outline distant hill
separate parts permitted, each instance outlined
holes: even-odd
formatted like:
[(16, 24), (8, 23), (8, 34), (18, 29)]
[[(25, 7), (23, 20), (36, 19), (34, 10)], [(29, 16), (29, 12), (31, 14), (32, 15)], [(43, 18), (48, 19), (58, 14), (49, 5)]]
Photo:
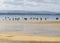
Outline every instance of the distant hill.
[(0, 14), (4, 13), (7, 14), (11, 13), (12, 15), (12, 13), (17, 14), (17, 13), (20, 14), (60, 14), (60, 13), (56, 12), (44, 11), (30, 11), (18, 10), (0, 10)]

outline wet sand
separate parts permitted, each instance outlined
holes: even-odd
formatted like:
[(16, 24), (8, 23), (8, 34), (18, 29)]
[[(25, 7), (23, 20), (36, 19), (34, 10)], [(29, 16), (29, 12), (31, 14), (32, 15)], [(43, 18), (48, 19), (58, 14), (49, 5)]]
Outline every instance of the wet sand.
[[(29, 23), (31, 22), (28, 23), (26, 22), (27, 23), (23, 22), (25, 23), (19, 22), (0, 22), (0, 41), (14, 41), (13, 43), (16, 41), (16, 42), (23, 41), (25, 43), (24, 41), (28, 42), (28, 43), (32, 42), (31, 43), (35, 42), (33, 43), (37, 42), (35, 43), (40, 43), (41, 42), (42, 43), (47, 42), (51, 43), (49, 42), (54, 43), (52, 42), (56, 43), (55, 42), (59, 43), (60, 41), (60, 22), (55, 22), (57, 21), (53, 22), (43, 22), (45, 23), (41, 22), (43, 23), (39, 22), (41, 23), (37, 22), (32, 23), (34, 22)], [(13, 42), (11, 42), (11, 43), (12, 43)]]

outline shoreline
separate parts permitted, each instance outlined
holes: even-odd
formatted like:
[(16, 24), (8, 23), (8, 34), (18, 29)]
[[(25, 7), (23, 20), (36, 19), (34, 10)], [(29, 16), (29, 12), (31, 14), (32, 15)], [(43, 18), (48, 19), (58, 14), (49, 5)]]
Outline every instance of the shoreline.
[(60, 21), (39, 21), (41, 22), (37, 21), (34, 22), (30, 21), (0, 21), (1, 24), (4, 24), (2, 23), (7, 24), (13, 24), (11, 23), (16, 24), (60, 24)]

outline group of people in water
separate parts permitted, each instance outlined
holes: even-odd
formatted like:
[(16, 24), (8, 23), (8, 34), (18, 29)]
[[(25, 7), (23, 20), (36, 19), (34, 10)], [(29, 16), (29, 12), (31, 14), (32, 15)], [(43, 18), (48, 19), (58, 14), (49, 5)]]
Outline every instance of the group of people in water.
[[(38, 18), (40, 17), (5, 17), (5, 20), (8, 21), (22, 21), (20, 20), (25, 21), (31, 21), (29, 20), (34, 21), (43, 21), (43, 20), (47, 21), (48, 19), (48, 17), (42, 18), (43, 17)], [(57, 17), (54, 19), (59, 20), (59, 18)]]

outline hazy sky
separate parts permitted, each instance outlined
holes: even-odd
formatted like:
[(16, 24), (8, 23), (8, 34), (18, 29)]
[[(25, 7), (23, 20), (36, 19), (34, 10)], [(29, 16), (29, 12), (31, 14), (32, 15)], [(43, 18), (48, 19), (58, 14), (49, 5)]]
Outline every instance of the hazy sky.
[(37, 11), (47, 11), (60, 12), (60, 0), (0, 0), (0, 10), (24, 10)]

